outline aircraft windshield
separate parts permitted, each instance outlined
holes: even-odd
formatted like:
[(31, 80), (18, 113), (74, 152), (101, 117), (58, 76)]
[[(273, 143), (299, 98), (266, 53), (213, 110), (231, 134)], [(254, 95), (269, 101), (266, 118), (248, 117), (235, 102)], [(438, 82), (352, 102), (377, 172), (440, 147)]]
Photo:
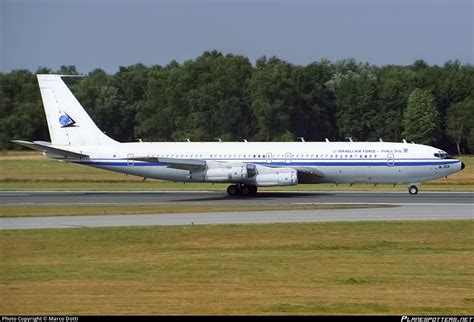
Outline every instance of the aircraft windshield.
[(434, 153), (434, 156), (441, 159), (453, 159), (453, 157), (451, 157), (448, 153), (440, 151), (439, 153)]

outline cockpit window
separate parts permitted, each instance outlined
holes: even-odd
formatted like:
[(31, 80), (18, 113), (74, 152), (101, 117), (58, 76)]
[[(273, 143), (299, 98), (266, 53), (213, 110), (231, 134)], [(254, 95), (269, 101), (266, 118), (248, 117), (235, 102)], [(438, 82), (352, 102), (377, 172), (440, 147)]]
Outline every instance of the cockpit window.
[(453, 157), (451, 157), (448, 153), (440, 151), (439, 153), (434, 153), (434, 156), (441, 159), (453, 159)]

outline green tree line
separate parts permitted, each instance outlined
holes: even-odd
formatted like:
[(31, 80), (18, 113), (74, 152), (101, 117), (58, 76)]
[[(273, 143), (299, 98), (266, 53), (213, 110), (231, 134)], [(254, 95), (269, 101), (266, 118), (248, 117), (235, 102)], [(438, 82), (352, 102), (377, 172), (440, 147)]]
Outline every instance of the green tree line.
[[(73, 92), (101, 129), (117, 141), (213, 141), (219, 138), (224, 141), (248, 140), (253, 141), (291, 141), (303, 137), (306, 141), (339, 140), (375, 141), (381, 138), (385, 141), (410, 141), (437, 146), (452, 153), (474, 153), (474, 66), (456, 61), (448, 61), (443, 66), (431, 65), (419, 60), (408, 66), (376, 66), (349, 59), (333, 62), (324, 59), (304, 66), (294, 65), (276, 57), (261, 57), (253, 64), (244, 56), (211, 51), (181, 64), (174, 60), (165, 66), (147, 66), (140, 64), (120, 68), (113, 76), (97, 68), (84, 77), (65, 79)], [(23, 69), (0, 74), (0, 149), (20, 149), (11, 143), (11, 139), (38, 140), (50, 140), (35, 73), (54, 73), (49, 68), (40, 68), (34, 73)], [(79, 74), (74, 66), (62, 66), (55, 74)]]

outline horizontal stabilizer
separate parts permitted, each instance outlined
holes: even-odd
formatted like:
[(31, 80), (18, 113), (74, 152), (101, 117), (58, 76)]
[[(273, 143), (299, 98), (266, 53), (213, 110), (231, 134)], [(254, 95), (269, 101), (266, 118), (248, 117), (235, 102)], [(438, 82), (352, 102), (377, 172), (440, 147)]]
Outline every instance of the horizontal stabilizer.
[(191, 171), (200, 169), (204, 169), (206, 165), (206, 161), (202, 160), (192, 159), (165, 158), (151, 157), (135, 157), (131, 160), (138, 161), (153, 162), (166, 164), (168, 168), (187, 170)]
[(84, 154), (66, 150), (51, 146), (51, 142), (40, 141), (36, 141), (32, 142), (19, 140), (12, 140), (12, 142), (25, 146), (32, 149), (51, 154), (62, 156), (65, 158), (87, 158), (90, 156)]

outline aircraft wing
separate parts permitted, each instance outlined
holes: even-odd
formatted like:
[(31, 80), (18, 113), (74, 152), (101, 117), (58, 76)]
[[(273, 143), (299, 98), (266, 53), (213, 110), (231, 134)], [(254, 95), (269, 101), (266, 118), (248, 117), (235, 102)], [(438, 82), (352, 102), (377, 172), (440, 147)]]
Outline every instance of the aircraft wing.
[[(206, 168), (206, 161), (198, 159), (189, 159), (169, 158), (147, 157), (135, 157), (131, 160), (137, 161), (150, 162), (161, 163), (166, 164), (168, 168), (187, 170), (189, 171), (202, 170)], [(295, 167), (298, 173), (298, 176), (309, 178), (317, 178), (324, 177), (324, 174), (320, 171), (312, 167)], [(225, 161), (221, 163), (226, 163)]]
[(179, 169), (193, 171), (203, 169), (205, 169), (206, 161), (202, 160), (194, 159), (187, 159), (169, 158), (147, 157), (135, 157), (131, 159), (135, 161), (140, 161), (160, 163), (166, 164), (168, 168)]
[(50, 142), (40, 141), (36, 141), (32, 142), (19, 140), (12, 140), (13, 143), (16, 143), (27, 147), (36, 150), (47, 153), (56, 155), (61, 156), (65, 158), (87, 158), (90, 156), (88, 155), (71, 151), (52, 146)]

